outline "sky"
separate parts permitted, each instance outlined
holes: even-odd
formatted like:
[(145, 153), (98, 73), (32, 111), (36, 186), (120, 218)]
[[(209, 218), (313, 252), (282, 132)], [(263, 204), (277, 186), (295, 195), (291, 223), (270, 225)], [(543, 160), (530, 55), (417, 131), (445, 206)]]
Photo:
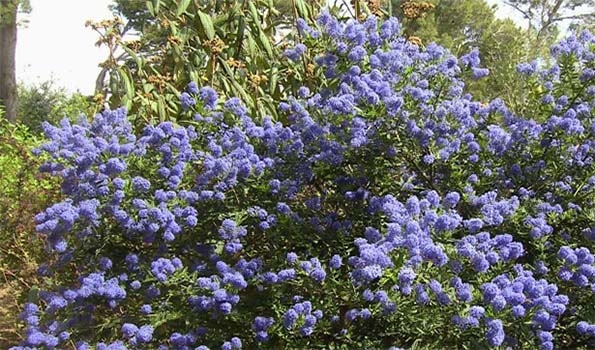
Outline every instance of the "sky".
[[(78, 91), (86, 95), (93, 94), (95, 81), (100, 69), (97, 65), (107, 57), (107, 49), (94, 46), (98, 36), (92, 29), (85, 27), (85, 21), (90, 20), (110, 19), (112, 15), (108, 8), (112, 0), (31, 0), (32, 12), (24, 17), (29, 20), (26, 26), (19, 29), (18, 33), (16, 61), (17, 65), (17, 79), (20, 83), (29, 84), (37, 84), (47, 81), (54, 81), (56, 87), (62, 87), (71, 92)], [(505, 17), (510, 16), (514, 19), (523, 20), (516, 13), (502, 4), (497, 12), (497, 17)], [(488, 3), (498, 3), (498, 0), (488, 0)]]
[(84, 23), (88, 20), (98, 20), (111, 18), (113, 14), (107, 9), (112, 0), (31, 0), (32, 13), (23, 16), (30, 22), (26, 26), (18, 29), (16, 60), (17, 68), (17, 80), (25, 84), (36, 84), (53, 79), (57, 87), (63, 87), (72, 92), (79, 91), (84, 94), (93, 94), (95, 79), (101, 69), (97, 65), (107, 57), (107, 49), (94, 46), (98, 36), (91, 28), (86, 28)]
[(527, 28), (526, 20), (525, 22), (521, 13), (507, 5), (503, 4), (501, 0), (485, 0), (490, 5), (497, 5), (496, 16), (498, 18), (510, 18), (517, 23), (520, 27)]

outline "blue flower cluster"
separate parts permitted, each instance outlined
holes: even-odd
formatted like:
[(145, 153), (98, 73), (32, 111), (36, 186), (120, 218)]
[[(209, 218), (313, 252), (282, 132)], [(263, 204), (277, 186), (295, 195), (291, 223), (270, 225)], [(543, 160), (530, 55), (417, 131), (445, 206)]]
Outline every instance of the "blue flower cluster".
[(559, 269), (558, 276), (562, 281), (571, 281), (579, 287), (590, 287), (595, 293), (595, 265), (594, 267), (595, 258), (593, 254), (585, 247), (573, 249), (567, 246), (561, 246), (557, 254), (558, 258), (564, 262), (564, 266)]
[(314, 327), (319, 319), (323, 318), (323, 312), (320, 310), (313, 310), (311, 302), (307, 301), (303, 301), (295, 304), (284, 313), (283, 318), (283, 326), (287, 329), (293, 329), (299, 325), (299, 333), (304, 336), (309, 336), (313, 333)]
[(304, 41), (285, 53), (291, 61), (312, 52), (323, 84), (306, 87), (279, 105), (280, 120), (254, 120), (238, 98), (221, 101), (214, 90), (191, 83), (181, 95), (180, 104), (192, 120), (183, 126), (168, 122), (146, 126), (140, 135), (134, 135), (124, 109), (103, 112), (91, 120), (44, 126), (48, 142), (37, 151), (51, 157), (41, 170), (61, 177), (64, 199), (36, 216), (37, 228), (53, 256), (40, 270), (50, 282), (20, 315), (28, 327), (22, 344), (12, 349), (46, 348), (109, 349), (309, 348), (316, 342), (330, 346), (371, 348), (411, 345), (413, 338), (453, 348), (473, 338), (472, 346), (552, 349), (560, 338), (569, 347), (593, 344), (595, 333), (589, 307), (595, 288), (594, 238), (595, 160), (595, 38), (587, 32), (564, 40), (552, 48), (554, 60), (549, 68), (527, 63), (518, 70), (536, 89), (527, 94), (528, 115), (517, 116), (499, 99), (482, 104), (464, 92), (463, 73), (479, 79), (487, 74), (476, 50), (458, 59), (436, 44), (421, 48), (400, 37), (400, 24), (393, 18), (380, 23), (372, 16), (362, 21), (340, 21), (324, 11), (314, 25), (300, 19), (297, 26)]
[(482, 232), (475, 235), (469, 235), (464, 237), (456, 243), (457, 252), (460, 256), (469, 260), (474, 270), (480, 273), (487, 272), (491, 265), (494, 265), (501, 261), (513, 261), (521, 257), (524, 253), (523, 245), (519, 242), (513, 242), (513, 237), (509, 234), (504, 234), (491, 238), (489, 232)]

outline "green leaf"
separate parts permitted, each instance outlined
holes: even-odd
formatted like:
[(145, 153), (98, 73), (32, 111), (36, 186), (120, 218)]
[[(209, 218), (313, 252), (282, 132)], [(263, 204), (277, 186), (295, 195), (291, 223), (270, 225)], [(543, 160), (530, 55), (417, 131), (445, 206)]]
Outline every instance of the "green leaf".
[(130, 110), (132, 106), (132, 100), (134, 96), (134, 90), (135, 92), (134, 85), (129, 76), (130, 71), (126, 68), (126, 72), (123, 68), (119, 67), (117, 70), (120, 77), (124, 84), (126, 97), (125, 101), (127, 110)]
[(296, 0), (295, 3), (295, 5), (298, 11), (298, 15), (303, 18), (308, 18), (309, 16), (309, 12), (307, 7), (303, 1), (304, 0)]
[(177, 36), (178, 34), (178, 29), (176, 23), (173, 21), (169, 21), (171, 34), (173, 36)]
[(269, 96), (266, 98), (261, 99), (262, 103), (263, 103), (267, 106), (267, 110), (268, 112), (275, 121), (279, 121), (279, 117), (277, 111), (277, 105), (273, 99)]
[(178, 5), (177, 12), (176, 10), (176, 15), (179, 16), (185, 12), (188, 7), (190, 3), (190, 0), (181, 0)]
[(148, 83), (143, 83), (143, 90), (145, 94), (147, 94), (154, 90), (154, 86), (152, 84)]
[(166, 121), (167, 119), (167, 117), (165, 109), (166, 105), (165, 107), (166, 102), (165, 101), (164, 96), (160, 95), (158, 97), (157, 105), (159, 116), (159, 121), (162, 122)]
[(258, 10), (253, 2), (254, 1), (249, 1), (248, 4), (252, 21), (255, 24), (260, 24), (260, 16), (258, 12)]
[(261, 46), (263, 46), (270, 58), (273, 58), (273, 52), (272, 47), (270, 42), (269, 37), (267, 37), (263, 30), (259, 27), (260, 28), (259, 33), (259, 40), (261, 44)]
[[(223, 68), (225, 72), (225, 74), (229, 80), (236, 93), (240, 95), (239, 97), (248, 104), (252, 100), (241, 85), (234, 79), (235, 75), (234, 76), (233, 72), (225, 60), (221, 58), (219, 58), (219, 63)], [(225, 76), (220, 77), (225, 79)]]
[(253, 36), (249, 30), (246, 34), (247, 45), (246, 48), (248, 52), (248, 57), (255, 57), (256, 49), (256, 43)]
[(215, 73), (214, 71), (216, 62), (215, 62), (211, 57), (207, 63), (206, 70), (206, 74), (203, 78), (203, 79), (206, 78), (206, 80), (210, 83), (208, 84), (212, 84), (213, 77)]
[(114, 75), (110, 74), (109, 79), (109, 92), (113, 94), (118, 94), (119, 90), (118, 87), (118, 80), (116, 75)]
[(39, 298), (39, 294), (38, 296), (39, 291), (39, 287), (36, 285), (35, 285), (31, 287), (28, 294), (28, 301), (34, 303), (38, 302)]
[(190, 80), (198, 83), (199, 81), (199, 74), (197, 70), (193, 69), (189, 71), (189, 74)]
[(209, 40), (213, 39), (215, 35), (215, 32), (213, 24), (211, 20), (210, 16), (201, 11), (198, 11), (198, 14), (201, 25), (205, 34)]
[(240, 16), (239, 19), (238, 30), (236, 36), (236, 41), (235, 48), (236, 50), (235, 55), (236, 60), (240, 57), (244, 40), (245, 27), (245, 23), (244, 16)]
[(155, 9), (154, 9), (152, 1), (146, 1), (146, 5), (147, 9), (151, 15), (151, 16), (155, 17)]
[(268, 82), (269, 80), (269, 92), (272, 96), (274, 94), (277, 88), (278, 84), (278, 76), (279, 72), (278, 71), (278, 67), (274, 66), (273, 65), (269, 71)]
[(258, 31), (258, 37), (255, 38), (259, 44), (260, 48), (265, 50), (269, 56), (269, 58), (273, 58), (273, 53), (270, 41), (266, 34), (263, 30), (260, 21), (260, 16), (256, 7), (254, 3), (250, 1), (248, 4), (250, 12), (253, 31)]
[(138, 67), (138, 69), (139, 71), (143, 69), (143, 59), (138, 55), (133, 50), (128, 47), (124, 45), (121, 45), (122, 49), (129, 55)]

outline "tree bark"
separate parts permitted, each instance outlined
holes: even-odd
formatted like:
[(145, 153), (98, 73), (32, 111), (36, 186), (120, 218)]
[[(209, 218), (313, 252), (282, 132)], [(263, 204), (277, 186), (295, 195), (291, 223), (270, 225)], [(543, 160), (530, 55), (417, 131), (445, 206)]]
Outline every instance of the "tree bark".
[(16, 64), (15, 60), (17, 37), (17, 21), (18, 1), (12, 0), (0, 0), (0, 104), (4, 106), (6, 118), (11, 122), (16, 122), (18, 110), (18, 100), (16, 78)]

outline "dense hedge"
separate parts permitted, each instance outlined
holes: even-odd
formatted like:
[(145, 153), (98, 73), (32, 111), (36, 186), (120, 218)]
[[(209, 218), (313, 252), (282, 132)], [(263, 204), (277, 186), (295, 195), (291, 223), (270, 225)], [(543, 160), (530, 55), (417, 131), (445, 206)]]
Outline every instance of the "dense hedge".
[(26, 305), (22, 317), (29, 327), (22, 345), (14, 348), (140, 349), (339, 348), (519, 348), (589, 348), (595, 339), (594, 190), (595, 122), (595, 39), (588, 31), (553, 46), (551, 67), (542, 67), (536, 62), (518, 67), (526, 80), (525, 101), (532, 115), (514, 116), (500, 99), (483, 104), (464, 92), (463, 75), (485, 76), (476, 50), (458, 59), (433, 43), (422, 49), (399, 36), (400, 27), (396, 19), (340, 22), (323, 12), (314, 28), (300, 21), (304, 44), (286, 52), (290, 59), (299, 60), (314, 40), (327, 46), (327, 53), (313, 59), (326, 78), (316, 92), (305, 89), (279, 106), (280, 120), (253, 120), (238, 98), (220, 102), (214, 90), (191, 83), (179, 101), (193, 121), (182, 126), (170, 122), (146, 126), (141, 135), (134, 135), (123, 109), (103, 112), (90, 121), (44, 126), (49, 142), (38, 151), (53, 157), (42, 169), (61, 178), (64, 199), (36, 216), (38, 232), (45, 237), (54, 256), (40, 270), (47, 282), (36, 298)]
[(38, 169), (45, 159), (33, 156), (30, 152), (31, 148), (40, 146), (43, 139), (22, 125), (13, 125), (3, 118), (0, 110), (0, 244), (0, 347), (8, 348), (18, 337), (19, 331), (15, 317), (19, 312), (28, 292), (37, 282), (36, 267), (44, 258), (42, 242), (35, 237), (35, 215), (59, 199), (58, 181), (47, 174), (40, 174)]

